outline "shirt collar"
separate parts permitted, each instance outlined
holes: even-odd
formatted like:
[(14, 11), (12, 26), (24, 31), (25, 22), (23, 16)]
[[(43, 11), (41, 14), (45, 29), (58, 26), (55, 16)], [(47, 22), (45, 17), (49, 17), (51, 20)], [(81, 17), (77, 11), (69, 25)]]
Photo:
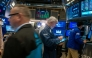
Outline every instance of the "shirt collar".
[(21, 25), (15, 29), (15, 33), (16, 32), (23, 26), (27, 24), (28, 24), (30, 23), (25, 23)]

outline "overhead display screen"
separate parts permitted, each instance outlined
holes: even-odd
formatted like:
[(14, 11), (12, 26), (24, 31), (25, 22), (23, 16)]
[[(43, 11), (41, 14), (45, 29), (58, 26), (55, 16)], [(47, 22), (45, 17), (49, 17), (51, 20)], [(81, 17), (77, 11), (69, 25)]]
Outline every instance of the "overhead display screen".
[(92, 16), (92, 0), (85, 0), (81, 2), (81, 16)]
[(68, 8), (67, 9), (67, 18), (68, 20), (71, 19), (75, 18), (80, 17), (80, 13), (81, 15), (80, 10), (80, 6), (79, 8), (80, 4), (81, 3), (77, 3), (73, 5)]
[(72, 15), (73, 18), (80, 17), (80, 14), (79, 3), (77, 3), (73, 5), (72, 8), (72, 13), (73, 17)]
[(68, 21), (70, 19), (72, 19), (72, 7), (68, 7), (70, 8), (67, 8), (67, 17)]
[(50, 17), (50, 11), (45, 9), (36, 9), (36, 11), (35, 18), (38, 19), (46, 19)]

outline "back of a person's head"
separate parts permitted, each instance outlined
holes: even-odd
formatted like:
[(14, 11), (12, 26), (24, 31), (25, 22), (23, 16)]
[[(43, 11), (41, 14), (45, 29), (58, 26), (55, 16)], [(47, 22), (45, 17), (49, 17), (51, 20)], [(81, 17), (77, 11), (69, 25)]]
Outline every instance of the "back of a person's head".
[(77, 21), (77, 26), (79, 27), (83, 25), (83, 22), (79, 21), (78, 23)]
[(31, 12), (29, 8), (25, 5), (19, 4), (17, 4), (13, 7), (18, 9), (17, 12), (19, 13), (23, 13), (26, 17), (31, 18)]
[(58, 19), (56, 17), (52, 16), (47, 19), (47, 23), (54, 22), (58, 22)]

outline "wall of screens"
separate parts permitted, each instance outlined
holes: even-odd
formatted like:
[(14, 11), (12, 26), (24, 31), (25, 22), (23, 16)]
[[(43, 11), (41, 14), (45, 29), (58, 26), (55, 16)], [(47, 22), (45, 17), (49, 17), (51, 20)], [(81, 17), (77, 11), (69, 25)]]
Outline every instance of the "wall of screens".
[(80, 10), (80, 3), (77, 3), (67, 8), (67, 15), (68, 19), (67, 17), (68, 20), (71, 19), (75, 18), (80, 17), (80, 13), (81, 15)]
[(82, 18), (84, 16), (92, 16), (92, 0), (85, 0), (81, 2), (81, 14)]
[(73, 6), (68, 7), (67, 10), (67, 18), (68, 20), (81, 17), (87, 17), (92, 16), (92, 0), (84, 0), (82, 1), (77, 3), (72, 5)]

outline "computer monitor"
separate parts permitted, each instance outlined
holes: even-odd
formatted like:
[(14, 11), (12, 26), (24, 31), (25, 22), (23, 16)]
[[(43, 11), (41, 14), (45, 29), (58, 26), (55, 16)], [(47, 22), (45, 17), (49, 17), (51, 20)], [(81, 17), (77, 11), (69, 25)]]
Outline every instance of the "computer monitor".
[(88, 39), (91, 39), (92, 31), (89, 31), (88, 35)]
[(75, 22), (70, 22), (69, 25), (70, 30), (71, 29), (77, 27), (77, 23)]
[(66, 21), (60, 21), (56, 24), (55, 28), (67, 29), (66, 28)]
[(66, 30), (57, 29), (53, 29), (53, 31), (54, 35), (59, 36), (65, 36), (65, 32)]

